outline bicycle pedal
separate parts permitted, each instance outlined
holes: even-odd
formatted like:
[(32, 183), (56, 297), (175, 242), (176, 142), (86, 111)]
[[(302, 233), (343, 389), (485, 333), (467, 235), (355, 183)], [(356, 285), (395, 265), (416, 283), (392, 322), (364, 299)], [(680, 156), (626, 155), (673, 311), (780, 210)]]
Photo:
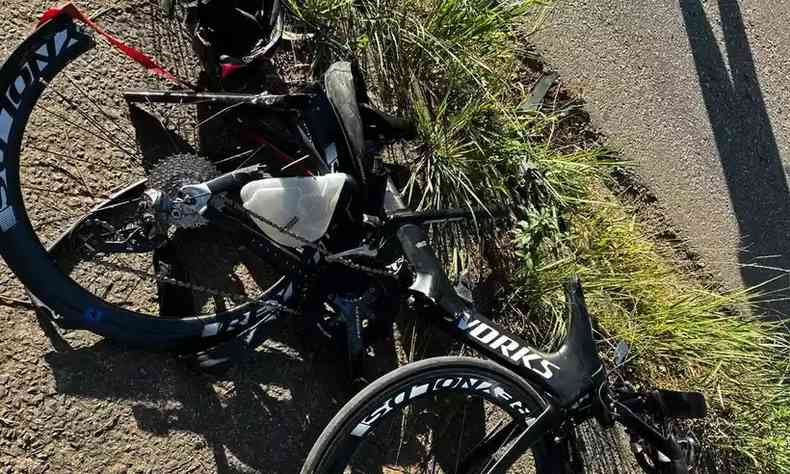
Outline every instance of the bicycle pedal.
[(704, 395), (698, 392), (680, 392), (660, 389), (652, 392), (650, 397), (657, 407), (662, 415), (669, 418), (684, 418), (688, 419), (705, 418), (707, 411), (707, 407)]

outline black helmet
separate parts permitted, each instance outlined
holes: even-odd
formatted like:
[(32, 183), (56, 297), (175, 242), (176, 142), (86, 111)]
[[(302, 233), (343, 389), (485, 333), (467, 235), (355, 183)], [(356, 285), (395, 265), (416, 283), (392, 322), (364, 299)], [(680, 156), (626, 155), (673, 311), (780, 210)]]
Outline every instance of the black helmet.
[[(283, 10), (280, 0), (193, 0), (178, 3), (179, 12), (184, 11), (185, 24), (192, 36), (194, 49), (206, 66), (210, 81), (216, 81), (239, 69), (253, 64), (270, 53), (282, 37), (283, 27)], [(175, 14), (177, 0), (161, 0), (161, 6), (165, 15), (173, 18)]]

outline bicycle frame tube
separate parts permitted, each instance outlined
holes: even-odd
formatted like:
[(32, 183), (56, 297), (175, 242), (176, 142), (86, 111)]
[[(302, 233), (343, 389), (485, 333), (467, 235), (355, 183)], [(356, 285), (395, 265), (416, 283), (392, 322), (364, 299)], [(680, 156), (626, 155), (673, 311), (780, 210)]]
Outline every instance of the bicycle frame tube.
[[(467, 310), (453, 317), (441, 319), (439, 325), (457, 339), (476, 349), (490, 358), (507, 366), (526, 379), (536, 384), (543, 390), (550, 393), (560, 407), (569, 408), (578, 402), (584, 401), (585, 397), (594, 393), (595, 389), (603, 380), (603, 367), (599, 361), (585, 360), (578, 347), (568, 342), (557, 353), (547, 354), (532, 347), (525, 341), (473, 310)], [(591, 364), (597, 361), (597, 367)]]
[(598, 389), (605, 380), (605, 373), (593, 339), (591, 321), (584, 302), (581, 287), (577, 279), (567, 284), (567, 294), (570, 313), (570, 324), (565, 344), (556, 352), (548, 354), (531, 347), (526, 341), (491, 321), (465, 303), (455, 292), (428, 242), (424, 230), (414, 225), (405, 225), (399, 229), (398, 236), (406, 256), (415, 269), (418, 276), (411, 288), (413, 292), (426, 298), (445, 311), (446, 316), (438, 319), (440, 326), (460, 340), (494, 360), (507, 366), (551, 396), (556, 404), (563, 409), (569, 409), (592, 403)]
[[(517, 434), (505, 445), (504, 440), (500, 435), (508, 432), (510, 425), (500, 427), (499, 431), (490, 436), (480, 445), (475, 448), (474, 455), (470, 454), (468, 459), (473, 463), (478, 456), (487, 458), (496, 453), (495, 462), (487, 466), (481, 474), (496, 474), (503, 473), (526, 452), (542, 439), (554, 427), (565, 418), (563, 414), (552, 405), (547, 405), (546, 409), (530, 424)], [(459, 467), (458, 472), (468, 472), (469, 468), (464, 464)]]

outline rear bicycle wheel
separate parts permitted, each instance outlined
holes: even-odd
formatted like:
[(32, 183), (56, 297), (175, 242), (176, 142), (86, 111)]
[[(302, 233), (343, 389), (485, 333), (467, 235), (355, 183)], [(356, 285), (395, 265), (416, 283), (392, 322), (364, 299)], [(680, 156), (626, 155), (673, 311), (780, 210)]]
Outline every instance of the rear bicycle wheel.
[[(270, 306), (260, 305), (261, 300), (284, 302), (289, 279), (239, 246), (232, 232), (198, 220), (177, 223), (155, 242), (140, 233), (140, 204), (149, 188), (172, 194), (180, 186), (210, 179), (223, 166), (235, 167), (252, 164), (266, 155), (262, 147), (244, 151), (235, 146), (233, 160), (220, 163), (216, 150), (206, 149), (201, 136), (202, 125), (210, 118), (200, 116), (198, 106), (130, 105), (123, 100), (123, 90), (144, 88), (166, 90), (174, 85), (153, 75), (67, 16), (61, 15), (42, 25), (13, 53), (0, 70), (0, 252), (13, 272), (63, 327), (81, 328), (134, 345), (165, 349), (205, 347), (277, 312)], [(161, 19), (158, 0), (132, 0), (101, 10), (99, 20), (105, 29), (152, 56), (182, 78), (194, 81), (200, 66), (192, 54), (189, 37), (176, 20)], [(162, 275), (187, 285), (163, 284)], [(177, 301), (175, 307), (162, 300)]]
[[(461, 473), (485, 472), (502, 454), (503, 450), (518, 432), (546, 408), (546, 403), (525, 381), (513, 373), (490, 361), (460, 357), (438, 357), (406, 365), (375, 381), (346, 404), (328, 425), (311, 450), (302, 469), (302, 474), (355, 473)], [(564, 459), (548, 455), (545, 441), (541, 441), (531, 452), (523, 453), (506, 471), (516, 473), (569, 473)]]

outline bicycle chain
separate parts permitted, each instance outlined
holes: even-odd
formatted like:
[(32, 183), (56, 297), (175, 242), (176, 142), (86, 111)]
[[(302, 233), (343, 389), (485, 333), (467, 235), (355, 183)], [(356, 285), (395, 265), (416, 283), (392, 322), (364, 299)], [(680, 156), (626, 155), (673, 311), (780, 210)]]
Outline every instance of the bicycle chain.
[(139, 277), (153, 280), (159, 282), (188, 289), (196, 292), (214, 296), (219, 296), (233, 300), (238, 299), (245, 303), (256, 304), (262, 306), (269, 306), (288, 313), (296, 315), (303, 315), (303, 313), (276, 302), (268, 300), (264, 301), (253, 299), (239, 293), (226, 292), (191, 283), (181, 281), (162, 274), (157, 274), (135, 269), (110, 262), (102, 261), (94, 261), (99, 265), (112, 270), (133, 274)]
[(234, 202), (224, 198), (224, 204), (235, 208), (249, 215), (255, 219), (295, 239), (308, 246), (313, 247), (324, 257), (326, 261), (338, 263), (352, 269), (363, 272), (387, 277), (396, 278), (396, 275), (391, 272), (363, 265), (353, 262), (348, 259), (334, 255), (312, 242), (263, 216), (243, 207), (240, 209)]
[[(276, 302), (255, 300), (239, 293), (227, 292), (183, 281), (160, 274), (152, 273), (104, 261), (94, 261), (99, 265), (114, 271), (126, 272), (144, 278), (174, 286), (185, 288), (199, 293), (231, 299), (259, 305), (272, 307), (290, 314), (303, 315), (303, 313)], [(327, 261), (341, 264), (354, 270), (376, 275), (397, 278), (394, 274), (390, 272), (355, 263), (345, 258), (336, 256), (299, 235), (275, 223), (269, 219), (243, 207), (239, 207), (233, 200), (217, 196), (217, 198), (222, 199), (223, 205), (230, 206), (249, 215), (255, 219), (305, 244), (315, 248)]]

